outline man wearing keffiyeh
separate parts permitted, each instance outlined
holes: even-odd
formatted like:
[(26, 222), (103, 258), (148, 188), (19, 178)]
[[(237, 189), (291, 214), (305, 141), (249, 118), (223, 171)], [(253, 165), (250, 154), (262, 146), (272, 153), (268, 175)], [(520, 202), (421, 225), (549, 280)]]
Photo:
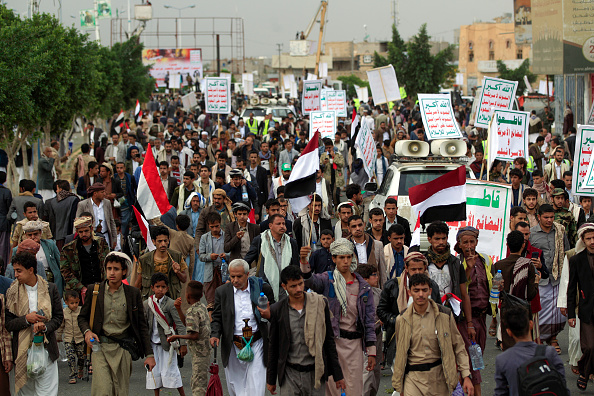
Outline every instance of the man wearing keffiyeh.
[[(352, 242), (342, 237), (331, 243), (330, 250), (335, 267), (335, 271), (329, 271), (319, 274), (312, 274), (307, 258), (311, 250), (311, 246), (303, 246), (300, 251), (300, 262), (305, 282), (305, 287), (325, 296), (329, 302), (329, 307), (332, 314), (332, 326), (336, 340), (336, 344), (340, 365), (343, 371), (346, 382), (346, 395), (360, 396), (363, 392), (363, 379), (361, 373), (363, 369), (363, 352), (367, 352), (368, 359), (367, 370), (372, 371), (375, 366), (376, 347), (375, 320), (375, 306), (373, 302), (373, 294), (369, 285), (360, 275), (354, 272), (357, 265), (357, 261), (354, 255), (354, 246)], [(334, 381), (329, 378), (327, 384), (327, 394), (335, 396), (340, 395), (340, 390), (336, 388)]]

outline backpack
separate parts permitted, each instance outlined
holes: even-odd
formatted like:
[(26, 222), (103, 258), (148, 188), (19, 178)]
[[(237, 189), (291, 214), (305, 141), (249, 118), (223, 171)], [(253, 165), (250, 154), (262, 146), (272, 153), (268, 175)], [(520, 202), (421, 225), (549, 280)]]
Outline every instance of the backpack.
[(517, 369), (518, 386), (519, 394), (528, 396), (532, 395), (547, 396), (567, 396), (568, 392), (561, 374), (556, 371), (555, 368), (551, 367), (546, 356), (546, 345), (537, 345), (534, 357), (528, 360)]

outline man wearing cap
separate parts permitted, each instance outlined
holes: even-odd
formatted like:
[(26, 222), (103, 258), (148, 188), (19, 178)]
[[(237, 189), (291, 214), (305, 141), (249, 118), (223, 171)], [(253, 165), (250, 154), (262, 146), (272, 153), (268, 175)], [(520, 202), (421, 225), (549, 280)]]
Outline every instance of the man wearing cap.
[(284, 164), (293, 164), (293, 159), (299, 157), (299, 152), (293, 148), (293, 141), (287, 138), (283, 143), (285, 149), (280, 152), (278, 161), (279, 163), (279, 172), (283, 170), (282, 168)]
[(272, 187), (269, 194), (268, 198), (271, 199), (278, 198), (278, 194), (277, 191), (279, 187), (287, 184), (291, 173), (291, 163), (283, 163), (282, 166), (279, 162), (279, 167), (282, 175), (272, 180)]
[[(484, 351), (487, 337), (486, 316), (488, 314), (493, 316), (493, 310), (489, 301), (490, 293), (492, 286), (492, 259), (487, 255), (476, 251), (476, 247), (478, 243), (479, 230), (470, 226), (460, 228), (456, 236), (456, 243), (454, 250), (459, 254), (466, 273), (467, 280), (466, 285), (471, 307), (472, 315), (472, 322), (475, 332), (474, 341), (480, 346), (482, 351)], [(472, 382), (474, 387), (475, 395), (481, 395), (481, 385), (482, 380), (480, 371), (472, 371)], [(468, 334), (467, 326), (458, 324), (458, 329), (465, 343), (467, 351), (469, 346), (471, 346), (471, 340)], [(470, 367), (473, 364), (469, 361)]]
[(245, 257), (250, 247), (251, 243), (256, 236), (260, 234), (260, 226), (248, 222), (248, 218), (251, 208), (243, 202), (239, 202), (232, 205), (236, 220), (227, 225), (224, 236), (224, 251), (230, 253), (230, 260), (232, 260)]
[(565, 230), (571, 247), (574, 248), (577, 241), (577, 223), (572, 213), (564, 207), (565, 203), (569, 196), (565, 190), (560, 188), (555, 188), (552, 193), (552, 203), (555, 210), (555, 214), (554, 221), (559, 224), (565, 227)]
[(94, 231), (100, 236), (104, 237), (108, 245), (111, 249), (115, 249), (117, 237), (116, 227), (111, 204), (109, 200), (105, 198), (105, 186), (101, 183), (95, 183), (87, 190), (89, 198), (79, 202), (76, 217), (80, 216), (84, 212), (94, 213)]
[(100, 282), (105, 279), (104, 268), (102, 264), (105, 258), (109, 253), (109, 248), (104, 238), (99, 237), (94, 235), (93, 228), (93, 217), (86, 217), (75, 218), (74, 225), (76, 235), (73, 241), (65, 244), (60, 254), (60, 268), (65, 284), (65, 290), (74, 290), (82, 294), (86, 292), (86, 285)]
[(195, 247), (198, 252), (198, 250), (201, 236), (207, 232), (208, 232), (208, 226), (206, 219), (209, 213), (216, 212), (221, 215), (221, 229), (225, 230), (228, 224), (236, 220), (232, 211), (232, 202), (227, 196), (225, 190), (219, 188), (214, 190), (212, 195), (213, 197), (213, 204), (204, 208), (201, 212), (198, 221), (195, 234)]
[(16, 222), (14, 230), (11, 239), (13, 249), (25, 238), (25, 233), (23, 228), (26, 223), (33, 221), (39, 221), (42, 225), (42, 235), (44, 239), (52, 239), (52, 234), (49, 223), (41, 220), (39, 220), (36, 203), (32, 202), (26, 202), (24, 205), (24, 213), (25, 217), (23, 220)]
[[(259, 220), (259, 208), (257, 194), (252, 184), (245, 179), (241, 170), (239, 169), (233, 169), (230, 173), (231, 181), (221, 187), (226, 192), (227, 196), (233, 203), (242, 202), (251, 207), (254, 208), (256, 215), (256, 220)], [(245, 185), (248, 196), (246, 197), (243, 196), (243, 188)]]
[[(330, 250), (335, 267), (335, 271), (329, 271), (319, 274), (313, 274), (307, 259), (312, 247), (306, 245), (300, 249), (300, 266), (305, 282), (305, 287), (325, 296), (328, 300), (329, 309), (332, 315), (331, 319), (340, 366), (344, 375), (347, 396), (358, 396), (363, 394), (363, 368), (364, 352), (368, 357), (366, 370), (373, 371), (376, 363), (375, 359), (376, 355), (375, 310), (373, 293), (368, 283), (356, 272), (357, 262), (353, 243), (343, 238), (339, 238), (330, 245)], [(327, 394), (337, 396), (341, 394), (341, 390), (336, 388), (335, 380), (328, 379), (326, 390)]]

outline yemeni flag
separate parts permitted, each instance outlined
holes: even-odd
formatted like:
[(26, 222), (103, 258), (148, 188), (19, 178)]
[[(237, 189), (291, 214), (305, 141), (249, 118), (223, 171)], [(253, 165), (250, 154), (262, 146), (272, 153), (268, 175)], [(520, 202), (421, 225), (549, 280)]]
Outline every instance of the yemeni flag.
[[(291, 205), (294, 212), (297, 213), (306, 206), (308, 205), (311, 200), (309, 196), (316, 191), (316, 172), (320, 169), (318, 144), (320, 136), (319, 131), (316, 131), (295, 164), (285, 188), (285, 198), (292, 198)], [(294, 198), (299, 198), (303, 196), (303, 199), (295, 200)]]
[(136, 123), (140, 122), (140, 121), (142, 118), (142, 113), (140, 105), (138, 98), (136, 104), (135, 108), (135, 112), (134, 112)]
[(146, 150), (146, 154), (139, 180), (137, 192), (137, 200), (147, 219), (153, 219), (161, 216), (169, 211), (172, 205), (170, 205), (158, 172), (150, 143), (149, 143)]
[(415, 227), (413, 232), (412, 235), (410, 246), (411, 248), (415, 246), (417, 246), (420, 250), (420, 233), (421, 229), (420, 225), (420, 217), (421, 216), (417, 215), (417, 219)]
[(121, 110), (119, 114), (114, 123), (115, 127), (115, 131), (119, 134), (123, 126), (124, 126), (125, 114), (123, 110)]
[(456, 169), (445, 174), (430, 182), (411, 187), (409, 190), (409, 198), (413, 208), (420, 218), (420, 222), (422, 225), (438, 220), (447, 222), (454, 221), (462, 221), (466, 220), (466, 170), (464, 166), (461, 166)]
[(152, 241), (149, 231), (149, 226), (147, 221), (141, 213), (137, 210), (135, 206), (132, 206), (139, 226), (142, 235), (145, 240), (148, 250), (151, 251), (156, 250), (156, 248)]
[(351, 129), (351, 139), (353, 139), (355, 132), (357, 125), (358, 127), (359, 121), (359, 117), (358, 117), (356, 108), (353, 108), (352, 118)]

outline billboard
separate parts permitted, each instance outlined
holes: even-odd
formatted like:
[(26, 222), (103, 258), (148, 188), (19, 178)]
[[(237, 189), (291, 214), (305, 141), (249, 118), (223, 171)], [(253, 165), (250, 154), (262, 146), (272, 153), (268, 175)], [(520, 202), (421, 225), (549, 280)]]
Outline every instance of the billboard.
[(202, 55), (201, 49), (144, 49), (142, 53), (142, 57), (143, 65), (151, 65), (150, 73), (153, 78), (155, 78), (159, 87), (166, 87), (165, 80), (166, 75), (182, 75), (183, 84), (186, 84), (186, 78), (188, 74), (195, 80), (202, 80), (203, 76)]
[(532, 44), (532, 23), (531, 4), (531, 0), (514, 0), (514, 23), (515, 41), (517, 45), (522, 44)]

